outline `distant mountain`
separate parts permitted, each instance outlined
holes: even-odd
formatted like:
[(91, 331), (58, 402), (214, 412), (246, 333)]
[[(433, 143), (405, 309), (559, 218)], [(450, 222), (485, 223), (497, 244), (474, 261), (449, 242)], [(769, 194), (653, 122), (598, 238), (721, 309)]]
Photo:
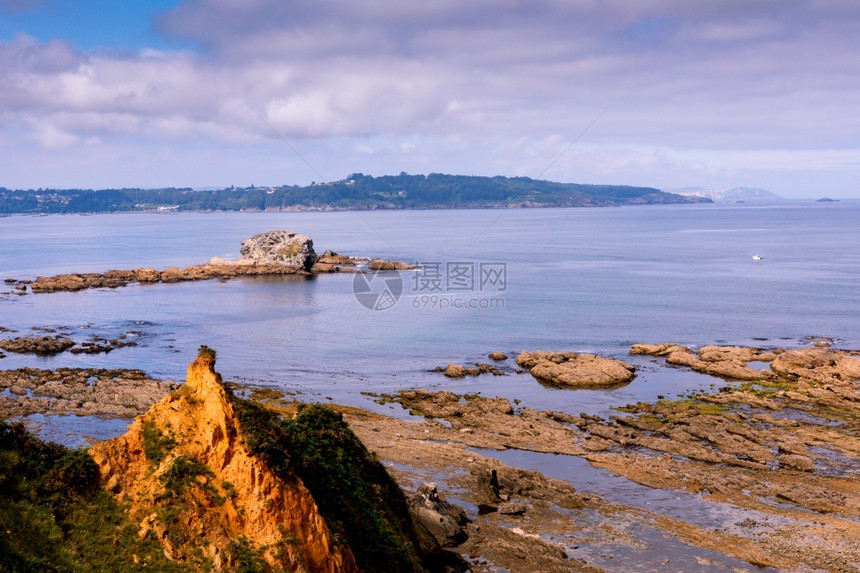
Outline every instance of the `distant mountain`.
[(676, 204), (710, 202), (708, 198), (675, 194), (648, 187), (562, 183), (519, 177), (489, 177), (436, 174), (374, 177), (358, 173), (340, 181), (299, 186), (228, 188), (213, 190), (171, 189), (149, 189), (64, 190), (44, 189), (23, 191), (0, 188), (0, 213), (91, 213), (133, 211), (273, 211), (473, 208), (564, 207)]
[(683, 196), (708, 198), (716, 202), (736, 202), (740, 201), (749, 202), (778, 200), (783, 198), (780, 196), (762, 188), (739, 187), (723, 190), (710, 190), (698, 187), (691, 187), (689, 188), (673, 189), (669, 191)]

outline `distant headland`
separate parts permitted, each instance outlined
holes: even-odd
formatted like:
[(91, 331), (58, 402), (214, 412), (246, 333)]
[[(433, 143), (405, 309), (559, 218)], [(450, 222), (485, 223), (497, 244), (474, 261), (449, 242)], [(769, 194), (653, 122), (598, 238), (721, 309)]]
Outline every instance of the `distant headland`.
[(448, 175), (444, 174), (414, 175), (405, 174), (377, 177), (356, 173), (340, 181), (312, 184), (307, 186), (247, 187), (230, 187), (213, 190), (195, 190), (190, 188), (130, 189), (63, 189), (11, 190), (0, 186), (0, 214), (41, 214), (96, 213), (145, 211), (163, 212), (184, 211), (324, 211), (393, 209), (585, 207), (604, 206), (711, 203), (711, 198), (680, 195), (649, 187), (563, 183), (520, 177)]

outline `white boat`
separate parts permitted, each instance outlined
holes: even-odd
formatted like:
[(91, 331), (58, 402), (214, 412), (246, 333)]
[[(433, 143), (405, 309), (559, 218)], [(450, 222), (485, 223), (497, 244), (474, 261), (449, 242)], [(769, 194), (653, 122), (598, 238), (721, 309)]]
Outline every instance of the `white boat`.
[(752, 256), (752, 259), (756, 261), (762, 260), (764, 258), (760, 255), (757, 254)]

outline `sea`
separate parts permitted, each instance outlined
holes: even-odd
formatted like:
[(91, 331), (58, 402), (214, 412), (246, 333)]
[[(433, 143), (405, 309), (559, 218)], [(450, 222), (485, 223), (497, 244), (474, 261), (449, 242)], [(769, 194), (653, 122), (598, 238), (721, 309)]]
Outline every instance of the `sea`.
[[(317, 253), (330, 250), (359, 257), (378, 257), (415, 264), (420, 270), (199, 281), (19, 296), (0, 281), (0, 324), (18, 336), (50, 328), (78, 340), (124, 336), (139, 343), (104, 354), (42, 357), (9, 353), (0, 360), (1, 369), (77, 367), (137, 368), (154, 377), (181, 381), (200, 344), (218, 351), (217, 369), (229, 381), (281, 390), (301, 401), (345, 403), (408, 418), (398, 405), (376, 403), (372, 395), (416, 387), (506, 397), (522, 406), (606, 416), (625, 403), (675, 396), (724, 384), (721, 380), (664, 365), (660, 359), (627, 355), (633, 343), (732, 344), (766, 347), (803, 347), (822, 337), (843, 348), (860, 348), (860, 203), (783, 202), (774, 204), (680, 205), (601, 208), (251, 213), (138, 213), (93, 215), (11, 216), (0, 218), (0, 278), (28, 279), (62, 273), (194, 265), (216, 257), (238, 259), (242, 239), (280, 228), (311, 236)], [(574, 390), (547, 387), (517, 370), (514, 359), (520, 351), (537, 349), (595, 353), (629, 361), (638, 368), (634, 382), (617, 388)], [(129, 421), (105, 421), (36, 416), (36, 427), (47, 437), (70, 444), (121, 434)], [(492, 362), (486, 356), (497, 349), (511, 356), (499, 366), (508, 374), (451, 380), (433, 369), (452, 363)]]

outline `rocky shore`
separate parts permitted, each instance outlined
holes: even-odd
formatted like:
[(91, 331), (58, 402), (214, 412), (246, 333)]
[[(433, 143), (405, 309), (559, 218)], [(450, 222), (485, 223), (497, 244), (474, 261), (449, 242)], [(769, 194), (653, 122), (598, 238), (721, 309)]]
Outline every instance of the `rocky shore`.
[(29, 288), (32, 293), (71, 292), (94, 288), (111, 288), (124, 287), (134, 283), (141, 284), (170, 283), (216, 279), (228, 280), (232, 278), (289, 275), (309, 275), (342, 272), (360, 272), (357, 265), (367, 263), (370, 270), (404, 270), (414, 268), (408, 264), (378, 259), (358, 258), (339, 254), (329, 250), (320, 255), (315, 254), (312, 239), (306, 235), (282, 230), (276, 230), (256, 235), (242, 242), (239, 261), (231, 261), (216, 257), (205, 263), (182, 268), (170, 267), (160, 270), (148, 267), (128, 270), (110, 270), (103, 273), (70, 273), (38, 278), (31, 280), (6, 279), (5, 283), (15, 289), (6, 294), (26, 294)]
[(131, 346), (136, 346), (137, 342), (133, 340), (127, 340), (127, 333), (116, 338), (108, 339), (96, 336), (88, 340), (79, 343), (66, 336), (60, 334), (58, 335), (22, 336), (11, 338), (0, 339), (0, 349), (19, 354), (34, 354), (40, 356), (50, 356), (69, 351), (74, 354), (89, 354), (108, 353), (115, 349)]
[[(377, 456), (409, 495), (411, 511), (440, 544), (459, 554), (474, 571), (499, 571), (701, 570), (755, 571), (763, 567), (793, 571), (856, 571), (860, 554), (860, 352), (821, 347), (791, 349), (708, 346), (695, 350), (677, 344), (631, 346), (630, 355), (650, 356), (653, 362), (716, 377), (715, 389), (678, 398), (628, 404), (609, 417), (527, 408), (503, 397), (414, 389), (376, 396), (378, 403), (400, 405), (414, 416), (410, 422), (351, 407), (335, 406), (364, 445)], [(0, 382), (15, 398), (66, 400), (48, 412), (89, 412), (87, 403), (108, 398), (88, 395), (95, 375), (101, 384), (138, 382), (163, 395), (169, 391), (138, 375), (111, 372), (22, 370), (3, 373)], [(518, 355), (518, 365), (532, 370), (544, 360), (556, 366), (584, 361), (590, 381), (597, 372), (613, 372), (613, 380), (632, 377), (635, 369), (624, 361), (560, 352), (529, 352)], [(262, 405), (291, 419), (302, 407), (287, 396), (271, 391), (257, 395)], [(543, 468), (541, 472), (514, 467), (520, 458)], [(508, 374), (510, 369), (499, 362), (492, 368)]]
[(64, 368), (53, 370), (30, 368), (20, 368), (12, 370), (0, 370), (0, 418), (18, 418), (34, 414), (92, 416), (130, 419), (143, 413), (166, 394), (179, 386), (174, 382), (152, 379), (139, 370), (120, 370)]
[[(710, 565), (750, 571), (760, 567), (789, 570), (856, 571), (860, 558), (860, 456), (860, 359), (857, 352), (827, 348), (763, 349), (707, 346), (698, 351), (674, 345), (634, 345), (630, 352), (668, 358), (675, 352), (678, 366), (726, 379), (717, 392), (703, 392), (681, 399), (626, 405), (610, 418), (520, 408), (506, 399), (413, 389), (377, 397), (381, 403), (397, 402), (425, 423), (418, 425), (355, 411), (347, 416), (357, 434), (383, 458), (408, 468), (400, 478), (405, 481), (425, 475), (447, 475), (446, 488), (482, 510), (482, 553), (495, 566), (525, 571), (518, 557), (534, 544), (543, 549), (530, 554), (529, 569), (554, 570), (587, 570), (567, 560), (587, 553), (586, 531), (593, 531), (595, 513), (602, 516), (601, 547), (614, 555), (610, 569), (693, 570)], [(575, 488), (581, 476), (571, 474), (568, 483), (553, 481), (539, 474), (509, 467), (493, 459), (492, 450), (538, 452), (580, 460), (647, 488), (613, 498)], [(644, 564), (640, 555), (626, 568), (622, 556), (637, 556), (637, 545), (649, 542), (644, 532), (653, 527), (703, 551), (691, 565), (679, 565), (683, 550), (665, 556), (667, 561)], [(713, 519), (713, 527), (665, 515), (647, 496), (647, 491), (678, 491), (678, 508), (691, 504), (681, 515), (700, 513)], [(494, 471), (506, 497), (487, 489), (486, 474)], [(749, 362), (766, 362), (770, 368), (748, 368)], [(591, 556), (591, 565), (610, 565)], [(747, 369), (764, 373), (752, 380)], [(517, 512), (501, 504), (514, 501)], [(478, 542), (471, 536), (461, 549)], [(706, 512), (693, 507), (707, 502)]]

